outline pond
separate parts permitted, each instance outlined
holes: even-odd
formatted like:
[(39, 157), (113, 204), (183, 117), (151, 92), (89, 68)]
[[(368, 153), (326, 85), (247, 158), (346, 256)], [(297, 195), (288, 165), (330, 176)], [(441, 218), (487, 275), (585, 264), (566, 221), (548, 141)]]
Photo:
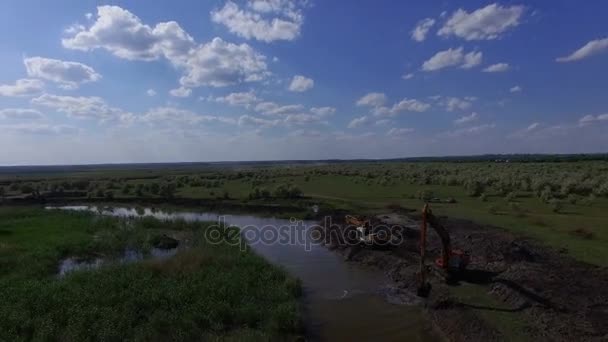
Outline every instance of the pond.
[[(390, 303), (383, 294), (383, 290), (390, 282), (382, 272), (364, 268), (344, 261), (343, 257), (318, 244), (312, 244), (301, 241), (290, 241), (290, 243), (268, 243), (257, 240), (250, 240), (251, 247), (258, 253), (274, 264), (280, 265), (293, 275), (302, 280), (307, 328), (313, 339), (350, 341), (359, 340), (400, 341), (434, 341), (439, 339), (431, 332), (430, 324), (424, 317), (420, 307), (411, 305), (399, 305)], [(181, 219), (188, 221), (214, 221), (223, 220), (226, 224), (242, 228), (261, 227), (294, 227), (294, 221), (269, 217), (261, 217), (253, 215), (237, 215), (208, 212), (169, 212), (147, 208), (139, 209), (123, 207), (103, 208), (92, 206), (65, 206), (48, 209), (57, 209), (95, 212), (99, 214), (120, 217), (140, 217), (149, 216), (164, 220)], [(311, 221), (302, 221), (305, 231), (318, 223)]]

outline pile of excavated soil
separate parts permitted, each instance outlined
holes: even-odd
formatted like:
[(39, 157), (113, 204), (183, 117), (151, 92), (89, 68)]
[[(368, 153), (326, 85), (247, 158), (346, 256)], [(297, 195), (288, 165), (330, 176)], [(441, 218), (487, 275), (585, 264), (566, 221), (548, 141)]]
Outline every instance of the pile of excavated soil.
[[(554, 250), (532, 240), (518, 237), (499, 228), (474, 223), (470, 221), (440, 217), (439, 221), (450, 233), (452, 246), (469, 252), (472, 256), (464, 281), (483, 285), (492, 296), (513, 308), (530, 329), (525, 332), (535, 339), (558, 341), (608, 341), (608, 269), (577, 261), (560, 251)], [(371, 223), (388, 225), (406, 237), (400, 245), (391, 248), (375, 249), (358, 245), (343, 232), (342, 238), (326, 240), (328, 247), (343, 255), (347, 260), (384, 270), (395, 283), (395, 288), (389, 292), (393, 302), (413, 303), (412, 294), (416, 294), (419, 259), (419, 223), (415, 214), (407, 213), (392, 213), (374, 217)], [(431, 296), (426, 302), (430, 318), (450, 341), (463, 341), (472, 339), (488, 341), (501, 340), (501, 335), (476, 315), (475, 310), (462, 305), (450, 294), (450, 288), (440, 279), (431, 279), (432, 287)], [(441, 241), (430, 229), (427, 253), (429, 253), (428, 264), (441, 254)], [(343, 216), (337, 214), (332, 219), (334, 230), (345, 227)]]

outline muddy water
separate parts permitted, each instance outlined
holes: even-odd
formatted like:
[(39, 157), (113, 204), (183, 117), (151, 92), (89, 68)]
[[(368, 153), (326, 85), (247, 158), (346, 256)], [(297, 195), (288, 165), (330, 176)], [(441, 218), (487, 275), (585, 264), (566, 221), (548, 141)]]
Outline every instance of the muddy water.
[[(432, 334), (430, 324), (423, 318), (420, 307), (390, 304), (382, 294), (382, 290), (388, 283), (387, 277), (380, 272), (366, 269), (344, 262), (342, 257), (319, 245), (299, 243), (264, 243), (251, 240), (251, 247), (271, 262), (282, 266), (293, 275), (301, 279), (304, 289), (305, 307), (309, 334), (315, 339), (322, 340), (343, 341), (434, 341), (438, 338)], [(216, 221), (222, 216), (228, 225), (242, 227), (280, 227), (293, 226), (293, 222), (288, 220), (247, 215), (223, 215), (207, 212), (166, 212), (149, 209), (115, 208), (110, 209), (82, 206), (66, 206), (58, 209), (92, 211), (100, 214), (121, 217), (135, 217), (150, 216), (162, 219), (183, 219), (189, 221)], [(317, 223), (304, 221), (305, 229)]]

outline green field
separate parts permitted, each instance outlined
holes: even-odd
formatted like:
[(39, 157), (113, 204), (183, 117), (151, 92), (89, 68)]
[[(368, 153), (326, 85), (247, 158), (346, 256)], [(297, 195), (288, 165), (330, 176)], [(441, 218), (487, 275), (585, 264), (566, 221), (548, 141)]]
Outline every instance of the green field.
[[(208, 225), (204, 223), (166, 222), (148, 218), (129, 221), (83, 213), (72, 213), (32, 208), (0, 207), (0, 318), (0, 341), (39, 340), (85, 341), (90, 340), (143, 340), (148, 341), (217, 339), (226, 340), (276, 340), (301, 334), (298, 298), (301, 291), (299, 282), (252, 252), (241, 252), (237, 247), (226, 244), (208, 244), (201, 237)], [(190, 236), (194, 242), (191, 247), (166, 260), (147, 260), (126, 264), (111, 263), (127, 248), (147, 252), (157, 235), (168, 232)], [(65, 257), (91, 258), (100, 257), (111, 261), (97, 270), (73, 272), (61, 278), (57, 277), (58, 264)]]
[(214, 204), (263, 205), (283, 205), (298, 206), (308, 214), (311, 203), (317, 203), (325, 211), (344, 209), (357, 213), (371, 214), (386, 211), (387, 205), (397, 205), (418, 210), (427, 199), (431, 202), (437, 214), (466, 219), (503, 228), (516, 233), (535, 238), (563, 251), (580, 260), (604, 266), (608, 263), (608, 161), (535, 162), (487, 162), (415, 162), (341, 163), (256, 165), (173, 167), (155, 169), (119, 168), (104, 170), (73, 170), (69, 172), (11, 174), (6, 172), (0, 176), (0, 187), (4, 197), (34, 196), (88, 200), (128, 200), (138, 202), (165, 200), (169, 203), (177, 198), (202, 199)]

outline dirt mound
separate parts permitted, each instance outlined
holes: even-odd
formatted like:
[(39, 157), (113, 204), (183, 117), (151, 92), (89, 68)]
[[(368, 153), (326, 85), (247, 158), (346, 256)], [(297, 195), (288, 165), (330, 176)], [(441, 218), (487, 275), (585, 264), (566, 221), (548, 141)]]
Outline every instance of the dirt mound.
[[(522, 238), (495, 227), (477, 224), (470, 221), (442, 217), (438, 219), (450, 233), (452, 246), (469, 252), (472, 256), (468, 271), (462, 274), (464, 281), (482, 285), (490, 295), (513, 308), (530, 329), (525, 332), (532, 337), (544, 340), (562, 341), (583, 340), (604, 340), (608, 335), (608, 270), (574, 260), (566, 255), (529, 239)], [(351, 261), (384, 270), (396, 284), (391, 297), (407, 301), (409, 294), (416, 292), (419, 257), (417, 216), (406, 211), (374, 217), (373, 224), (386, 224), (392, 227), (398, 226), (405, 239), (397, 246), (384, 250), (360, 247), (347, 238), (333, 241), (331, 247)], [(500, 333), (486, 324), (471, 308), (459, 304), (450, 293), (450, 288), (436, 278), (432, 283), (431, 297), (426, 302), (430, 318), (450, 341), (480, 340), (492, 341), (501, 339)], [(431, 260), (441, 254), (441, 240), (432, 232), (429, 236), (428, 251)], [(334, 223), (343, 224), (339, 217), (335, 217)]]

